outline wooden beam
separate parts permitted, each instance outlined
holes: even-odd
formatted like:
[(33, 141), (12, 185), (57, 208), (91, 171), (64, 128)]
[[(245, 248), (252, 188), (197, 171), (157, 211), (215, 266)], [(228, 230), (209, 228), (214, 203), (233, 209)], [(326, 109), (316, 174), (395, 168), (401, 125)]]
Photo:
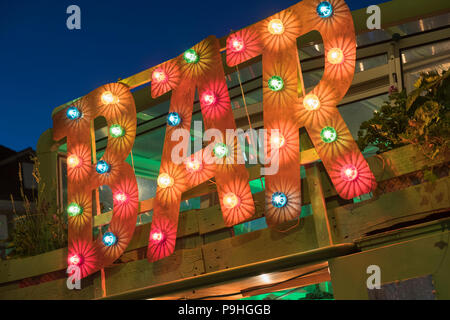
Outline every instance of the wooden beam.
[(324, 193), (322, 187), (318, 166), (313, 164), (313, 165), (306, 166), (306, 171), (308, 187), (309, 188), (311, 204), (313, 212), (313, 217), (314, 221), (317, 240), (320, 247), (325, 246), (333, 245), (333, 241), (331, 231), (331, 229), (328, 217)]
[(431, 213), (449, 209), (450, 205), (450, 177), (446, 177), (433, 182), (425, 183), (394, 192), (381, 195), (379, 198), (370, 200), (360, 204), (349, 205), (332, 209), (329, 212), (329, 216), (334, 218), (337, 235), (337, 242), (344, 241), (352, 241), (371, 231), (384, 228), (402, 222), (422, 218)]

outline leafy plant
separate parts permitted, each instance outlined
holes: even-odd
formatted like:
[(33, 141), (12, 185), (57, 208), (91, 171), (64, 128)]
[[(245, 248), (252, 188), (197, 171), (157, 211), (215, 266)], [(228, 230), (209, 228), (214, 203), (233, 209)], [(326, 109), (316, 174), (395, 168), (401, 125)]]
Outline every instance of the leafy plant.
[[(67, 246), (67, 220), (64, 214), (60, 213), (51, 213), (47, 204), (39, 201), (39, 197), (30, 201), (23, 191), (23, 180), (21, 167), (19, 164), (19, 178), (21, 187), (20, 189), (25, 213), (21, 215), (17, 214), (14, 200), (11, 194), (11, 200), (13, 205), (14, 217), (14, 227), (11, 236), (13, 250), (9, 257), (23, 257), (36, 255)], [(40, 180), (40, 175), (38, 169), (38, 162), (37, 158), (31, 158), (34, 162), (33, 177), (39, 184)]]
[(434, 159), (447, 156), (450, 149), (450, 69), (440, 74), (435, 71), (428, 73), (422, 73), (414, 85), (415, 89), (407, 96), (406, 91), (398, 92), (394, 89), (389, 96), (389, 100), (382, 105), (379, 112), (375, 112), (373, 118), (362, 123), (358, 135), (358, 145), (362, 151), (369, 145), (375, 145), (381, 153), (407, 144), (413, 144), (419, 147), (429, 159)]

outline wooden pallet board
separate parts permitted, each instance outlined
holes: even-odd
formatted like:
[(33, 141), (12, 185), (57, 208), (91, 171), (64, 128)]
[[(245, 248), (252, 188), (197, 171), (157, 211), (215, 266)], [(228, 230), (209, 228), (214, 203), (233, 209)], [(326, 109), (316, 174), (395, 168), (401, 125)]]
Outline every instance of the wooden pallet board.
[[(126, 291), (156, 285), (184, 278), (196, 276), (205, 272), (204, 268), (201, 247), (194, 249), (188, 249), (175, 251), (173, 255), (153, 263), (149, 263), (146, 259), (118, 265), (105, 269), (106, 281), (106, 291), (107, 295), (117, 294)], [(100, 277), (97, 277), (94, 282), (96, 288), (101, 288)], [(96, 298), (101, 298), (101, 290), (96, 290)]]

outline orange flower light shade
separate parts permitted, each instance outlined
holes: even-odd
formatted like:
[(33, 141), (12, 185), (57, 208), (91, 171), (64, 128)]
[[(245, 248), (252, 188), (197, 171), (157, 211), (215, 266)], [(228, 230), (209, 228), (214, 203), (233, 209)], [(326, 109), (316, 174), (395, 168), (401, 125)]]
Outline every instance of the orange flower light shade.
[[(112, 83), (99, 88), (54, 115), (53, 119), (54, 125), (54, 140), (60, 140), (67, 136), (68, 164), (67, 186), (68, 202), (73, 206), (77, 206), (79, 214), (71, 214), (68, 219), (69, 247), (69, 262), (78, 257), (78, 264), (81, 270), (81, 276), (84, 277), (110, 264), (122, 254), (130, 241), (135, 228), (138, 209), (138, 192), (136, 179), (133, 169), (125, 161), (132, 148), (136, 131), (136, 111), (133, 97), (129, 89), (122, 84)], [(113, 215), (108, 227), (118, 239), (116, 243), (106, 248), (101, 238), (93, 241), (92, 234), (92, 190), (103, 185), (109, 185), (115, 194), (122, 193), (127, 195), (126, 200), (120, 203), (115, 200)], [(96, 171), (96, 164), (91, 161), (91, 125), (98, 116), (104, 116), (109, 126), (119, 124), (125, 131), (124, 135), (117, 137), (109, 136), (107, 147), (102, 158), (111, 169), (107, 172), (100, 174)], [(81, 116), (74, 120), (67, 117), (67, 109), (74, 106), (80, 111)]]

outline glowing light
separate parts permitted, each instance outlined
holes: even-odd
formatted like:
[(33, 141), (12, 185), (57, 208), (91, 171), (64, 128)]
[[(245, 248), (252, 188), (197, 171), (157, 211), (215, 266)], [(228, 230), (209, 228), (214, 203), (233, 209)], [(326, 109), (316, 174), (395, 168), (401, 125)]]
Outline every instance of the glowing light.
[(266, 283), (271, 283), (271, 278), (269, 274), (263, 274), (261, 275), (260, 276), (261, 280)]
[(164, 240), (164, 236), (162, 232), (154, 232), (151, 236), (152, 240), (155, 242), (160, 242)]
[(109, 129), (110, 135), (114, 138), (118, 138), (124, 136), (125, 132), (125, 131), (121, 126), (117, 124), (113, 124), (112, 126), (111, 124), (110, 131)]
[(167, 119), (167, 124), (170, 126), (178, 126), (181, 122), (182, 120), (180, 116), (177, 112), (172, 112), (168, 114)]
[(343, 180), (348, 181), (353, 181), (358, 178), (358, 171), (356, 167), (354, 165), (348, 164), (349, 165), (345, 165), (341, 170), (341, 176)]
[(106, 105), (115, 103), (116, 104), (119, 102), (119, 98), (111, 93), (110, 91), (107, 91), (103, 93), (101, 97), (103, 104), (107, 104)]
[(215, 94), (211, 91), (207, 91), (203, 93), (202, 97), (202, 101), (203, 105), (208, 106), (210, 106), (216, 103), (217, 102), (217, 98)]
[(97, 173), (102, 174), (109, 173), (111, 169), (110, 165), (105, 161), (103, 160), (101, 160), (97, 163), (96, 168)]
[(285, 194), (281, 192), (274, 192), (272, 196), (272, 205), (277, 208), (280, 208), (286, 206), (288, 200)]
[(271, 138), (271, 144), (273, 147), (280, 148), (285, 144), (285, 139), (283, 135), (279, 134), (278, 135), (274, 134)]
[(344, 59), (344, 55), (342, 50), (338, 48), (333, 48), (329, 50), (327, 56), (328, 61), (332, 64), (340, 64), (342, 63)]
[(79, 157), (75, 155), (72, 155), (67, 158), (67, 165), (71, 168), (75, 168), (79, 166), (81, 162), (80, 158)]
[(74, 217), (72, 216), (77, 216), (82, 214), (83, 212), (83, 208), (79, 205), (76, 203), (72, 203), (68, 205), (67, 209), (68, 215)]
[(111, 246), (117, 243), (117, 237), (111, 232), (106, 232), (103, 236), (102, 240), (105, 246)]
[(191, 172), (196, 172), (200, 170), (202, 166), (201, 162), (196, 159), (193, 159), (186, 162), (186, 169), (187, 171), (193, 173)]
[(244, 50), (244, 43), (243, 39), (238, 37), (234, 37), (232, 41), (231, 42), (231, 51), (234, 52), (240, 52)]
[(117, 202), (122, 203), (126, 202), (128, 200), (128, 196), (124, 193), (117, 193), (116, 195), (115, 193), (115, 198)]
[(69, 120), (76, 120), (81, 118), (82, 114), (78, 108), (74, 106), (72, 106), (68, 108), (66, 112), (66, 115)]
[(281, 20), (279, 19), (274, 19), (270, 21), (268, 25), (268, 29), (271, 34), (278, 35), (283, 33), (284, 31), (284, 26)]
[(227, 208), (231, 209), (239, 205), (240, 201), (239, 197), (237, 196), (233, 193), (227, 193), (223, 198), (223, 205)]
[(279, 91), (283, 89), (284, 87), (284, 82), (282, 78), (278, 76), (273, 76), (269, 79), (268, 83), (268, 87), (273, 91)]
[(157, 69), (153, 71), (152, 76), (152, 81), (159, 83), (165, 82), (166, 81), (168, 77), (166, 73), (161, 69)]
[(199, 57), (196, 51), (192, 49), (187, 49), (189, 50), (186, 50), (183, 56), (184, 60), (188, 63), (196, 63), (199, 61)]
[(333, 7), (330, 2), (326, 1), (322, 1), (317, 7), (317, 14), (322, 18), (327, 18), (333, 15)]
[(174, 183), (174, 179), (169, 175), (167, 173), (163, 173), (161, 174), (160, 174), (157, 180), (157, 183), (159, 187), (164, 188), (172, 187)]
[(213, 152), (214, 150), (214, 155), (218, 158), (222, 158), (226, 156), (227, 156), (228, 152), (228, 146), (223, 143), (217, 143), (214, 147)]
[(79, 255), (75, 254), (70, 256), (69, 256), (68, 260), (68, 264), (70, 265), (74, 265), (77, 266), (81, 264), (82, 264), (82, 257)]
[(320, 134), (322, 141), (326, 143), (331, 143), (337, 140), (337, 133), (335, 129), (331, 127), (326, 127), (324, 128), (323, 128)]
[(310, 110), (308, 111), (317, 110), (319, 107), (320, 109), (320, 101), (318, 97), (316, 95), (312, 94), (307, 94), (309, 95), (306, 95), (303, 102), (304, 104), (305, 109)]

